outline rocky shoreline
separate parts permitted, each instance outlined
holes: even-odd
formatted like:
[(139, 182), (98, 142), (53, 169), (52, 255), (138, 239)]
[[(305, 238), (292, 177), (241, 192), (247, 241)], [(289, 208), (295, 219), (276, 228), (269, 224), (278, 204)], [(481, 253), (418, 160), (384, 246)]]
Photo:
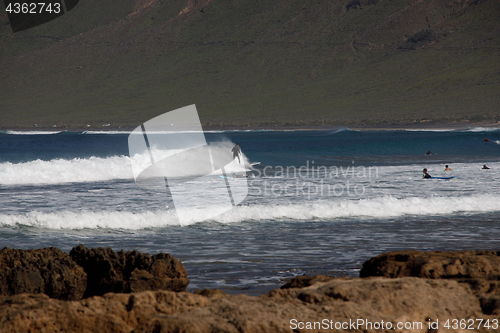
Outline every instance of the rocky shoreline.
[(218, 290), (200, 290), (194, 293), (184, 292), (188, 284), (187, 273), (180, 261), (168, 254), (161, 253), (153, 256), (136, 251), (116, 252), (108, 248), (89, 249), (80, 245), (67, 254), (56, 248), (33, 250), (20, 250), (4, 248), (0, 254), (0, 332), (346, 332), (496, 332), (500, 330), (500, 251), (482, 251), (432, 252), (404, 251), (382, 254), (365, 262), (358, 278), (317, 276), (313, 277), (302, 276), (291, 280), (281, 288), (257, 297), (242, 295), (228, 295)]

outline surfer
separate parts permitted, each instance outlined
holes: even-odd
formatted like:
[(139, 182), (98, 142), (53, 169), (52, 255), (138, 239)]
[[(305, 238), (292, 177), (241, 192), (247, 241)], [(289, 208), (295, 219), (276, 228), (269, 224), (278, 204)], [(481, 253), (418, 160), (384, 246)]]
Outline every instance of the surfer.
[(452, 171), (451, 168), (450, 169), (448, 165), (446, 165), (445, 168), (444, 172), (445, 171)]
[(241, 154), (241, 151), (239, 146), (237, 142), (234, 147), (233, 147), (231, 151), (232, 151), (233, 155), (233, 161), (237, 156), (239, 163), (241, 163), (239, 155)]
[(486, 137), (484, 140), (485, 142), (489, 142), (489, 141)]
[(430, 176), (427, 172), (427, 170), (425, 167), (423, 170), (423, 176), (424, 180), (426, 178), (431, 178), (431, 174)]
[(427, 151), (426, 155), (432, 155), (433, 154), (429, 149), (428, 152)]
[(482, 169), (491, 169), (485, 165), (483, 165)]

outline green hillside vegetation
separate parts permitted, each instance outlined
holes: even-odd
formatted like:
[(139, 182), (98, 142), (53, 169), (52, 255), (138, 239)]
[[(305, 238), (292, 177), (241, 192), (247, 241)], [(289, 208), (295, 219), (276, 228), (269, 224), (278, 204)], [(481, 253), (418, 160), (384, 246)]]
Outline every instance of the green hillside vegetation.
[(162, 113), (196, 103), (203, 126), (296, 126), (378, 124), (412, 124), (420, 122), (447, 123), (466, 120), (495, 122), (500, 120), (500, 2), (496, 0), (406, 0), (319, 0), (315, 1), (297, 0), (123, 0), (119, 2), (108, 0), (88, 0), (81, 2), (64, 16), (41, 26), (14, 34), (10, 30), (6, 14), (0, 14), (0, 80), (3, 84), (0, 99), (0, 128), (30, 127), (36, 123), (39, 127), (66, 126), (76, 128), (110, 123), (114, 127), (133, 127)]

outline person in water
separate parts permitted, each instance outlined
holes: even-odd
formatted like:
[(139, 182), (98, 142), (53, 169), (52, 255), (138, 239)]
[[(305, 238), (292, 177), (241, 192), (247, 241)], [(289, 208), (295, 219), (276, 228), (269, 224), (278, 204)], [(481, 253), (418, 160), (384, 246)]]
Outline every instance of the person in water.
[(491, 169), (485, 165), (484, 164), (482, 169)]
[(427, 172), (427, 170), (425, 167), (423, 170), (423, 178), (431, 178), (431, 174), (430, 176)]
[(246, 175), (238, 175), (234, 173), (233, 174), (233, 178), (248, 178), (248, 175), (244, 174)]
[(428, 155), (432, 155), (433, 154), (430, 150), (425, 154)]
[(231, 151), (232, 151), (233, 155), (233, 161), (237, 156), (239, 163), (241, 163), (240, 158), (241, 151), (239, 146), (237, 142), (234, 147), (233, 147)]
[(446, 165), (445, 168), (444, 172), (445, 171), (452, 171), (451, 168), (450, 169), (448, 165)]

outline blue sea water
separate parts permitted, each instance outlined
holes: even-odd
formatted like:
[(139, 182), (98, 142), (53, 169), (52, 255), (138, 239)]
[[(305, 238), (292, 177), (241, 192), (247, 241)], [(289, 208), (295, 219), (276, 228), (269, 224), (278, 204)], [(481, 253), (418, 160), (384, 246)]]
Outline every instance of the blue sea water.
[[(476, 128), (442, 131), (357, 131), (341, 128), (335, 130), (313, 131), (215, 131), (204, 133), (208, 142), (222, 141), (240, 144), (246, 164), (261, 162), (247, 170), (248, 179), (238, 180), (248, 183), (248, 195), (243, 202), (227, 212), (204, 221), (180, 225), (176, 215), (173, 200), (162, 188), (142, 188), (134, 182), (128, 148), (128, 132), (24, 132), (0, 131), (0, 247), (29, 249), (55, 246), (67, 251), (81, 243), (88, 247), (110, 247), (116, 250), (137, 250), (150, 253), (167, 252), (184, 262), (191, 282), (188, 289), (217, 288), (229, 293), (261, 294), (281, 285), (284, 280), (295, 276), (316, 274), (357, 276), (364, 260), (381, 253), (398, 250), (452, 250), (481, 249), (498, 250), (500, 246), (500, 129)], [(456, 176), (450, 180), (422, 179), (422, 168), (427, 168), (431, 176)], [(200, 202), (211, 193), (192, 193)], [(205, 211), (192, 213), (209, 215), (211, 207), (205, 207)], [(443, 171), (447, 163), (453, 171)], [(481, 169), (485, 163), (490, 170)]]

